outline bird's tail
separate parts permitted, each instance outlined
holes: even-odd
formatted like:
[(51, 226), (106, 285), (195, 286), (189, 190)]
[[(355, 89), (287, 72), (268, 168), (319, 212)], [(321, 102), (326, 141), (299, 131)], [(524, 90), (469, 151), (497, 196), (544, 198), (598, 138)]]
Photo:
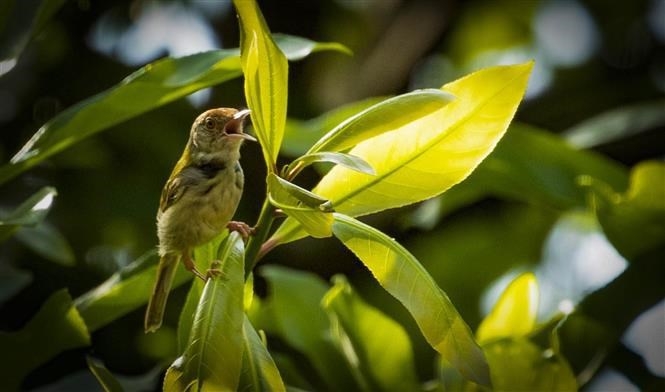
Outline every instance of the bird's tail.
[(158, 267), (154, 288), (147, 307), (144, 324), (145, 332), (153, 332), (160, 328), (162, 321), (167, 300), (172, 284), (176, 269), (179, 259), (179, 255), (174, 253), (168, 253), (161, 257)]

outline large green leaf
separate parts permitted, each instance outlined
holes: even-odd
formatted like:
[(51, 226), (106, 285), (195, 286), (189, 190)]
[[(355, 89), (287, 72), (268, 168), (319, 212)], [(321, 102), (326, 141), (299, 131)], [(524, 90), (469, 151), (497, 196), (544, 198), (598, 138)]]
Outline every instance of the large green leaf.
[(247, 103), (250, 111), (255, 132), (263, 150), (264, 156), (269, 172), (274, 169), (283, 138), (287, 110), (288, 72), (288, 63), (286, 57), (275, 43), (255, 0), (233, 0), (238, 13), (241, 32), (241, 59), (245, 82), (244, 86)]
[[(312, 191), (332, 201), (336, 211), (352, 216), (362, 215), (414, 203), (440, 194), (467, 177), (494, 148), (505, 132), (525, 92), (532, 62), (517, 65), (492, 67), (476, 72), (442, 87), (443, 91), (453, 95), (457, 98), (439, 110), (410, 122), (393, 131), (371, 138), (355, 146), (349, 153), (363, 159), (374, 168), (376, 175), (371, 176), (336, 165)], [(303, 237), (304, 233), (293, 220), (286, 220), (273, 236), (273, 242), (283, 243)]]
[(246, 316), (243, 325), (244, 342), (245, 344), (243, 358), (243, 368), (241, 376), (241, 390), (248, 390), (260, 392), (263, 391), (269, 392), (274, 391), (286, 391), (285, 387), (278, 370), (264, 343), (259, 335)]
[(478, 328), (477, 335), (478, 342), (482, 344), (494, 340), (504, 338), (515, 338), (524, 337), (533, 330), (536, 322), (539, 297), (537, 282), (535, 275), (532, 273), (524, 273), (514, 279), (504, 291), (490, 313), (483, 321)]
[(333, 234), (360, 259), (386, 291), (401, 302), (414, 318), (428, 343), (459, 371), (463, 376), (480, 384), (489, 385), (489, 371), (484, 355), (474, 339), (471, 331), (448, 298), (418, 261), (404, 248), (391, 238), (371, 227), (345, 215), (334, 213)]
[(198, 305), (186, 350), (168, 369), (163, 388), (167, 391), (198, 390), (237, 390), (242, 366), (243, 344), (243, 325), (244, 245), (239, 233), (232, 232), (218, 252), (218, 266), (212, 265), (220, 270), (220, 274), (207, 280)]
[(253, 324), (258, 328), (265, 330), (268, 335), (277, 337), (306, 357), (313, 371), (306, 375), (307, 380), (315, 386), (314, 390), (327, 390), (352, 391), (358, 389), (342, 355), (328, 337), (330, 333), (330, 323), (326, 314), (321, 307), (321, 300), (330, 287), (314, 274), (271, 265), (260, 268), (260, 275), (267, 279), (268, 295), (264, 300), (255, 299), (253, 309), (249, 312)]
[(65, 266), (73, 266), (75, 263), (75, 255), (69, 243), (62, 233), (54, 226), (45, 221), (34, 227), (22, 227), (16, 234), (16, 239), (41, 256), (46, 259)]
[(342, 275), (335, 277), (333, 286), (323, 299), (323, 307), (329, 314), (332, 324), (332, 338), (346, 356), (350, 366), (356, 370), (355, 375), (370, 391), (412, 391), (419, 390), (410, 338), (402, 326), (365, 302), (355, 293)]
[[(215, 50), (178, 58), (166, 58), (150, 63), (127, 77), (115, 86), (67, 109), (42, 126), (13, 158), (9, 163), (0, 168), (0, 184), (6, 181), (56, 153), (61, 151), (89, 136), (134, 117), (200, 90), (240, 76), (241, 70), (239, 51), (235, 50)], [(290, 58), (302, 58), (304, 54), (319, 50), (336, 48), (328, 44), (320, 44), (300, 38), (280, 36), (280, 40), (288, 50), (285, 55)]]
[(90, 344), (90, 337), (86, 325), (74, 305), (70, 296), (67, 291), (63, 289), (52, 294), (33, 318), (19, 331), (7, 333), (0, 331), (0, 345), (3, 354), (0, 358), (0, 379), (2, 379), (2, 388), (6, 390), (18, 390), (23, 379), (28, 373), (65, 350), (86, 346)]
[(0, 218), (0, 241), (5, 240), (13, 234), (22, 226), (34, 226), (43, 221), (50, 208), (57, 193), (55, 189), (51, 187), (44, 187), (30, 197), (10, 213), (6, 214)]

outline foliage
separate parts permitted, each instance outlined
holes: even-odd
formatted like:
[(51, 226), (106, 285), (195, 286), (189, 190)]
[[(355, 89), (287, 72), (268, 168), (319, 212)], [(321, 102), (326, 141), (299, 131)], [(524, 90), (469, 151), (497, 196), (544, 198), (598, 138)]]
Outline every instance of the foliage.
[[(222, 272), (204, 283), (179, 268), (173, 287), (187, 293), (179, 314), (176, 333), (170, 333), (168, 322), (148, 346), (177, 347), (177, 352), (156, 352), (165, 390), (353, 390), (368, 391), (413, 390), (576, 390), (585, 385), (623, 344), (620, 338), (638, 316), (663, 299), (661, 258), (665, 245), (665, 163), (652, 160), (627, 167), (595, 151), (580, 148), (608, 142), (608, 137), (632, 136), (662, 119), (662, 100), (626, 110), (646, 116), (648, 124), (622, 129), (612, 119), (626, 114), (625, 110), (582, 123), (566, 133), (568, 139), (526, 124), (511, 123), (526, 92), (534, 62), (486, 67), (437, 88), (416, 89), (396, 96), (359, 100), (307, 121), (288, 118), (289, 62), (326, 50), (349, 53), (345, 46), (272, 33), (254, 0), (234, 0), (240, 28), (240, 48), (158, 60), (139, 69), (114, 86), (75, 105), (46, 122), (0, 171), (1, 186), (51, 157), (118, 125), (202, 89), (244, 77), (244, 92), (265, 165), (265, 192), (254, 236), (245, 244), (237, 233), (225, 232), (194, 251), (199, 269), (215, 268)], [(156, 253), (150, 250), (74, 299), (65, 288), (54, 292), (22, 327), (0, 334), (0, 344), (5, 351), (0, 368), (5, 387), (12, 391), (24, 387), (33, 373), (66, 355), (78, 355), (105, 390), (121, 390), (129, 384), (95, 358), (96, 337), (144, 306), (155, 273)], [(584, 293), (573, 310), (539, 309), (547, 280), (534, 265), (556, 228), (555, 222), (573, 211), (584, 211), (628, 265), (610, 283)], [(0, 242), (14, 237), (62, 269), (75, 264), (73, 252), (62, 234), (44, 221), (58, 192), (46, 186), (0, 217)], [(278, 265), (282, 259), (256, 269), (257, 263), (298, 241), (306, 248), (329, 237), (348, 256), (354, 256), (368, 281), (337, 273), (329, 282), (313, 273)], [(419, 232), (415, 238), (395, 239), (374, 224), (375, 215), (363, 222), (355, 218), (387, 211), (401, 213), (403, 226)], [(509, 281), (481, 321), (471, 309), (478, 304), (481, 290), (513, 268)], [(4, 55), (16, 59), (27, 41), (62, 5), (59, 1), (52, 8), (37, 9), (34, 27), (17, 31), (19, 46)], [(468, 218), (458, 214), (479, 203), (498, 203), (503, 213), (487, 212)], [(619, 311), (610, 304), (641, 283), (632, 303)], [(657, 386), (662, 379), (641, 368), (640, 386)], [(302, 185), (310, 165), (323, 174), (314, 186)], [(30, 278), (0, 292), (0, 301), (10, 300)], [(473, 281), (460, 280), (459, 268), (473, 272)], [(613, 125), (610, 136), (598, 130)], [(476, 294), (464, 298), (463, 286)]]

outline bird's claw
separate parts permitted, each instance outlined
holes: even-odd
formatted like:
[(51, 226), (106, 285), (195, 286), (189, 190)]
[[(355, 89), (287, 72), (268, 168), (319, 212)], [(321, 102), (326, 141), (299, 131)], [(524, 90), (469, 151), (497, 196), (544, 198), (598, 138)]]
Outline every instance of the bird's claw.
[(249, 226), (247, 223), (238, 221), (230, 221), (227, 225), (228, 231), (234, 231), (239, 233), (243, 239), (243, 241), (247, 242), (248, 238), (255, 233), (255, 228)]

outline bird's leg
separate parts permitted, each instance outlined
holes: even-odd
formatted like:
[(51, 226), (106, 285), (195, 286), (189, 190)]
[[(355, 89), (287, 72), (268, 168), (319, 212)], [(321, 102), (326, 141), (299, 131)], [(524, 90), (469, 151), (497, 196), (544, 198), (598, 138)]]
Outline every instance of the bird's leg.
[(227, 228), (231, 231), (235, 231), (239, 233), (245, 242), (247, 242), (248, 238), (255, 233), (255, 228), (251, 227), (247, 224), (243, 222), (237, 221), (231, 221), (227, 224)]
[(187, 270), (191, 272), (196, 276), (201, 279), (205, 282), (208, 278), (200, 272), (196, 267), (192, 258), (188, 251), (185, 252), (183, 252), (182, 260), (186, 269)]

